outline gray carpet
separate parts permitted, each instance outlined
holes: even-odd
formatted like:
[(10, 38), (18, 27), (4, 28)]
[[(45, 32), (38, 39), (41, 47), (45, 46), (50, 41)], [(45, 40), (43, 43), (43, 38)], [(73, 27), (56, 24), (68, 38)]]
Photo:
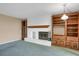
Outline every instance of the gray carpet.
[(50, 47), (37, 44), (36, 44), (29, 42), (22, 41), (20, 40), (21, 41), (16, 41), (14, 42), (1, 45), (0, 46), (0, 56), (77, 56), (78, 54), (73, 53), (63, 48), (54, 46)]

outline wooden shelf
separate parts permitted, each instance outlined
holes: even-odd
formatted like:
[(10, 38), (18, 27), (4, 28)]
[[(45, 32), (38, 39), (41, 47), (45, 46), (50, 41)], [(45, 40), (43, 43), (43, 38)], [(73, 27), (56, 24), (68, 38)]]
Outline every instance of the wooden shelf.
[(53, 34), (53, 35), (58, 36), (65, 36), (63, 35), (57, 34)]
[(56, 19), (54, 20), (53, 21), (53, 25), (56, 26), (65, 26), (65, 22), (64, 21), (59, 19), (60, 20)]
[(69, 19), (78, 19), (78, 17), (69, 17)]
[(55, 23), (60, 24), (64, 24), (66, 22), (60, 21), (54, 21), (53, 24)]
[(65, 26), (65, 24), (52, 24), (55, 26)]
[(67, 25), (78, 25), (78, 23), (67, 23)]
[(50, 26), (48, 25), (39, 25), (35, 26), (26, 26), (29, 28), (48, 28)]
[(79, 32), (66, 32), (69, 33), (76, 33), (77, 34)]
[(79, 36), (76, 34), (69, 34), (66, 36), (77, 37)]
[(78, 29), (78, 27), (67, 27), (67, 29)]

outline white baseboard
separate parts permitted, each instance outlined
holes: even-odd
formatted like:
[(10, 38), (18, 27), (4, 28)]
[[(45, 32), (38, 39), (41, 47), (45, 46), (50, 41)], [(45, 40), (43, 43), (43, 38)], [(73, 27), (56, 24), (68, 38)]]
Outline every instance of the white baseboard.
[(0, 42), (0, 45), (12, 42), (20, 40), (21, 39), (15, 39), (17, 40), (12, 40), (4, 42)]

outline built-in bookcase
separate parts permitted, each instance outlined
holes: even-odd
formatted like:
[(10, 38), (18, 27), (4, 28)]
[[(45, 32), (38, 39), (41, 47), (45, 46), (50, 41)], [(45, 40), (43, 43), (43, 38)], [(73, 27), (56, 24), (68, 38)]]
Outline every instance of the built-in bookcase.
[[(75, 13), (67, 13), (68, 17), (69, 17), (68, 20), (65, 21), (61, 20), (61, 18), (62, 14), (52, 16), (52, 33), (53, 31), (52, 38), (52, 45), (57, 45), (66, 47), (75, 49), (79, 49), (79, 13), (77, 12), (73, 12)], [(57, 27), (62, 28), (60, 27), (64, 28), (62, 31), (58, 29), (55, 29), (56, 30), (58, 30), (61, 34), (64, 29), (64, 35), (58, 34), (56, 33), (55, 35), (54, 31), (54, 27), (56, 28)]]
[(67, 23), (67, 36), (79, 37), (78, 36), (78, 14), (73, 14), (75, 15), (70, 15), (68, 20)]
[(65, 25), (65, 21), (61, 20), (60, 19), (60, 18), (55, 16), (54, 18), (53, 16), (53, 25), (56, 26), (64, 26)]
[[(52, 43), (53, 41), (52, 45), (64, 46), (65, 37), (64, 34), (65, 36), (64, 30), (65, 32), (65, 21), (64, 20), (60, 20), (60, 16), (54, 15), (52, 18), (52, 29), (53, 35), (53, 39)], [(62, 38), (61, 39), (61, 37), (62, 37)]]
[(78, 36), (78, 24), (69, 24), (71, 25), (67, 25), (67, 36), (79, 37)]

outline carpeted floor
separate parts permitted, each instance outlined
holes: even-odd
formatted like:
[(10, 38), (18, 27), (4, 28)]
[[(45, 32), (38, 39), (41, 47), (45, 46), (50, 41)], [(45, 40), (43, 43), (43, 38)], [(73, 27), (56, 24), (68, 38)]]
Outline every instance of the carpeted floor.
[(59, 47), (54, 46), (50, 47), (37, 44), (36, 44), (29, 42), (23, 41), (19, 40), (21, 41), (16, 41), (14, 42), (1, 45), (0, 46), (0, 56), (78, 56), (78, 54), (72, 52), (66, 49)]

